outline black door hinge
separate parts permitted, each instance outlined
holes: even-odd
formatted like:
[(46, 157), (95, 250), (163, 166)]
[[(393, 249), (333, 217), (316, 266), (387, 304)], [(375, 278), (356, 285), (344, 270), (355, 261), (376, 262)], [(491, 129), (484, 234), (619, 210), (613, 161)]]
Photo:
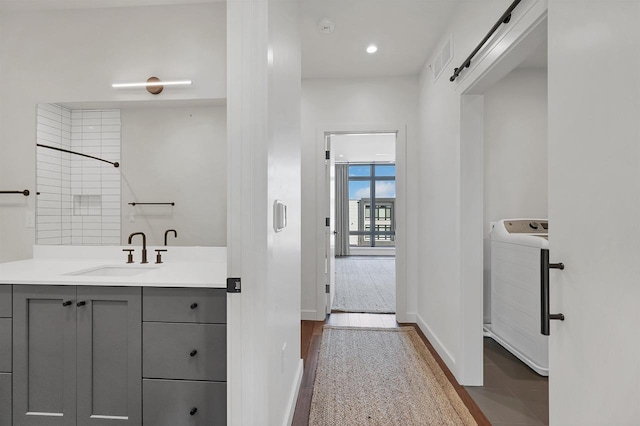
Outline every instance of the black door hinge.
[(227, 278), (227, 293), (240, 293), (241, 291), (241, 278)]
[(330, 218), (328, 217), (326, 218), (325, 219), (325, 226), (328, 227), (330, 226)]
[(328, 150), (326, 151), (325, 152), (325, 158), (326, 160), (330, 160), (330, 151)]
[(330, 285), (328, 284), (327, 283), (325, 287), (325, 291), (328, 295), (330, 292)]

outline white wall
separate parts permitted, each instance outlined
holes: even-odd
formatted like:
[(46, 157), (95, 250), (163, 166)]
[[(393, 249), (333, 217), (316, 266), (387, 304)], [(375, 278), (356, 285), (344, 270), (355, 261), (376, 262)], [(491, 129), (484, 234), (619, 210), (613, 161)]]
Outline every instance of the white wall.
[[(128, 235), (134, 232), (145, 232), (148, 245), (163, 245), (165, 229), (175, 229), (179, 235), (176, 240), (171, 233), (168, 242), (169, 246), (226, 246), (227, 143), (226, 134), (226, 106), (184, 106), (186, 107), (126, 108), (121, 110), (122, 132), (122, 157), (121, 161), (122, 179), (122, 243), (126, 244)], [(174, 202), (176, 206), (131, 206), (127, 203), (136, 202)], [(135, 219), (131, 223), (132, 213)]]
[(491, 319), (490, 300), (491, 266), (490, 222), (508, 218), (547, 218), (547, 75), (546, 68), (532, 68), (530, 69), (516, 69), (485, 92), (484, 97), (484, 266), (484, 322), (488, 323)]
[[(232, 351), (228, 357), (230, 425), (286, 425), (291, 423), (303, 369), (300, 353), (300, 256), (301, 249), (300, 124), (301, 71), (300, 67), (299, 2), (291, 0), (270, 0), (250, 2), (237, 0), (229, 1), (229, 66), (228, 129), (229, 133), (228, 274), (242, 278), (242, 293), (229, 295), (228, 312), (230, 319), (228, 337)], [(273, 229), (272, 210), (276, 198), (287, 205), (287, 227), (277, 234)]]
[[(3, 12), (0, 18), (0, 72), (2, 76), (0, 105), (3, 125), (0, 131), (0, 181), (3, 187), (35, 189), (35, 112), (37, 103), (143, 100), (216, 98), (226, 98), (226, 3), (213, 4), (35, 12)], [(35, 210), (35, 200), (32, 196), (2, 204), (0, 220), (0, 262), (30, 258), (35, 237), (33, 228), (25, 228), (25, 214)], [(188, 78), (194, 81), (193, 87), (167, 89), (155, 98), (144, 90), (117, 90), (110, 88), (113, 82), (146, 80), (151, 75), (163, 79)]]
[[(417, 208), (421, 215), (417, 230), (418, 246), (418, 274), (420, 278), (417, 293), (417, 322), (460, 382), (465, 382), (461, 363), (463, 346), (462, 338), (463, 320), (467, 314), (462, 305), (461, 276), (462, 261), (461, 256), (461, 155), (460, 140), (461, 94), (458, 90), (459, 82), (453, 83), (448, 80), (454, 68), (458, 66), (475, 47), (511, 2), (507, 0), (477, 2), (462, 2), (444, 34), (440, 47), (452, 34), (454, 42), (454, 57), (447, 70), (434, 83), (432, 71), (426, 66), (421, 73), (419, 91), (420, 100), (419, 185), (419, 202)], [(482, 327), (480, 314), (477, 327)], [(433, 62), (434, 53), (428, 63)]]
[[(317, 226), (325, 221), (319, 207), (317, 194), (324, 194), (324, 178), (317, 180), (324, 175), (324, 141), (317, 137), (318, 129), (337, 130), (347, 127), (364, 130), (373, 125), (395, 125), (406, 126), (407, 150), (407, 194), (418, 194), (417, 180), (418, 170), (416, 142), (418, 137), (417, 111), (418, 105), (418, 80), (414, 77), (391, 77), (385, 78), (333, 79), (307, 79), (302, 82), (302, 216), (302, 318), (316, 321), (324, 319), (324, 298), (318, 291), (324, 278), (316, 269), (317, 259), (322, 255), (323, 234)], [(415, 297), (418, 279), (416, 254), (418, 242), (414, 231), (417, 225), (417, 196), (407, 198), (407, 276), (407, 312), (416, 313)]]

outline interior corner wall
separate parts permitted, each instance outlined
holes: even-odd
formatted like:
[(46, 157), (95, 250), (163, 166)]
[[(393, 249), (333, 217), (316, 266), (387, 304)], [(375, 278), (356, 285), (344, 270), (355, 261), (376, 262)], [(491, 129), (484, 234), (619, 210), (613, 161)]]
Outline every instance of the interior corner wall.
[(316, 265), (319, 257), (324, 256), (322, 251), (323, 237), (318, 230), (318, 224), (325, 221), (316, 197), (316, 189), (324, 178), (324, 141), (317, 138), (318, 128), (353, 127), (371, 125), (397, 124), (406, 125), (407, 145), (407, 225), (407, 313), (416, 313), (417, 257), (418, 238), (413, 230), (417, 229), (419, 218), (417, 207), (418, 188), (417, 183), (418, 170), (417, 153), (418, 125), (417, 121), (418, 101), (418, 81), (416, 77), (387, 77), (385, 78), (305, 79), (302, 83), (302, 274), (302, 292), (301, 299), (302, 318), (309, 320), (322, 320), (326, 317), (322, 308), (325, 300), (319, 300), (319, 290), (323, 277), (318, 276)]
[[(204, 4), (41, 11), (2, 11), (0, 18), (0, 90), (0, 106), (2, 125), (0, 129), (0, 181), (3, 187), (28, 189), (35, 193), (36, 174), (35, 169), (36, 103), (51, 103), (111, 101), (153, 101), (159, 99), (226, 99), (226, 2)], [(25, 216), (35, 212), (35, 196), (0, 200), (0, 262), (32, 258), (36, 229), (25, 227)], [(191, 87), (166, 89), (156, 97), (143, 90), (114, 90), (111, 83), (145, 80), (154, 75), (164, 79), (189, 78), (195, 82)]]
[[(457, 83), (448, 81), (453, 68), (458, 66), (476, 46), (511, 2), (507, 0), (493, 0), (480, 2), (459, 2), (458, 7), (443, 35), (439, 48), (452, 36), (454, 43), (454, 57), (436, 81), (428, 65), (421, 72), (419, 90), (419, 108), (420, 138), (418, 146), (419, 184), (417, 194), (420, 217), (416, 234), (419, 241), (418, 254), (417, 322), (448, 366), (460, 382), (463, 374), (456, 361), (461, 355), (461, 319), (464, 315), (461, 299), (461, 248), (460, 241), (461, 165), (460, 130), (461, 93), (457, 89)], [(437, 49), (426, 63), (431, 64), (437, 54)]]
[(547, 68), (515, 69), (484, 93), (484, 273), (484, 323), (491, 323), (491, 254), (490, 223), (503, 219), (526, 218), (548, 218), (547, 160)]

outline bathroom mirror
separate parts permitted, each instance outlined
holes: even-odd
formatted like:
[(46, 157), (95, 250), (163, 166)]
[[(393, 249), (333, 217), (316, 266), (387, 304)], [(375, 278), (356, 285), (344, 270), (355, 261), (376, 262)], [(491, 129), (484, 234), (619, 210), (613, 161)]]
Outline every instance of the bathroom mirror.
[[(145, 232), (148, 245), (164, 245), (166, 229), (175, 229), (178, 235), (168, 234), (168, 245), (195, 246), (226, 246), (226, 105), (217, 100), (195, 100), (191, 101), (63, 103), (38, 104), (36, 117), (37, 159), (36, 244), (61, 245), (126, 245), (128, 235), (134, 232)], [(91, 158), (54, 149), (58, 148), (95, 157)]]

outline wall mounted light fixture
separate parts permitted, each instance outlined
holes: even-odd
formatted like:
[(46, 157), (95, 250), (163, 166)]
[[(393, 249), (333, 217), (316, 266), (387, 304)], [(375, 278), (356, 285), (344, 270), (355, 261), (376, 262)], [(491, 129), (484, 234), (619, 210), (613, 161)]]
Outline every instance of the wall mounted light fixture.
[(112, 84), (112, 88), (126, 88), (145, 87), (149, 93), (156, 95), (163, 91), (164, 86), (177, 85), (191, 85), (193, 81), (189, 80), (161, 81), (158, 77), (150, 77), (146, 82), (130, 83), (116, 83)]

